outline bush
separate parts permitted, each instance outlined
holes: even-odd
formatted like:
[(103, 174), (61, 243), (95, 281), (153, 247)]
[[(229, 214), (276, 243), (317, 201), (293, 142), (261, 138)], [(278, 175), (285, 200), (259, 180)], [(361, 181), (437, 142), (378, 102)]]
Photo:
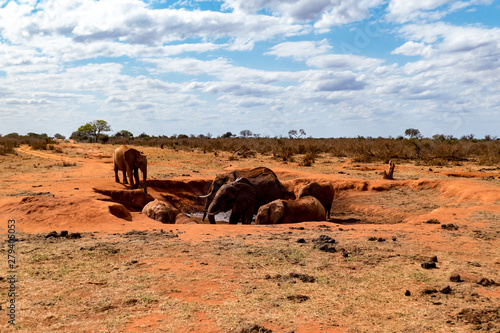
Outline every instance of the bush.
[(30, 145), (33, 150), (47, 150), (47, 141), (43, 139), (41, 140), (36, 140), (31, 142)]

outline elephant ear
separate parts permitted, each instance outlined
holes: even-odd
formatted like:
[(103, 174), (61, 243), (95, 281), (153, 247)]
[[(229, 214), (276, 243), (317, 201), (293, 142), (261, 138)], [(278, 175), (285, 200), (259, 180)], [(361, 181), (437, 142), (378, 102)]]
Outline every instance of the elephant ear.
[(281, 220), (285, 214), (285, 205), (283, 201), (281, 200), (277, 200), (270, 208), (270, 223), (274, 224), (278, 224)]
[(133, 149), (129, 149), (124, 153), (124, 157), (126, 161), (129, 166), (134, 166), (137, 155), (136, 151)]

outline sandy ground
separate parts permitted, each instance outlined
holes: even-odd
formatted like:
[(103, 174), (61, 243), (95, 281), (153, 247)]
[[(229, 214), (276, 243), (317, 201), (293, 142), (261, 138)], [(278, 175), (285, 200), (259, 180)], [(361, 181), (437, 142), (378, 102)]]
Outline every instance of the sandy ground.
[[(18, 147), (16, 155), (0, 156), (3, 173), (0, 179), (0, 232), (3, 238), (2, 256), (7, 263), (7, 220), (15, 220), (16, 235), (24, 240), (17, 243), (18, 304), (16, 326), (9, 325), (4, 314), (0, 322), (1, 331), (88, 331), (245, 332), (248, 325), (277, 332), (388, 332), (411, 331), (465, 332), (474, 329), (500, 333), (500, 168), (469, 165), (434, 167), (405, 164), (396, 166), (395, 180), (383, 180), (380, 174), (387, 166), (379, 164), (354, 164), (345, 159), (321, 157), (311, 168), (277, 161), (268, 156), (229, 161), (223, 154), (217, 157), (197, 151), (187, 153), (156, 148), (142, 148), (149, 160), (149, 196), (115, 182), (112, 167), (112, 146), (60, 143), (61, 152), (35, 151), (26, 146)], [(288, 189), (295, 190), (310, 180), (330, 180), (337, 192), (329, 221), (272, 226), (210, 224), (186, 225), (168, 225), (152, 220), (140, 213), (140, 207), (154, 198), (170, 201), (187, 214), (199, 212), (203, 203), (197, 196), (206, 192), (215, 174), (241, 167), (266, 166), (274, 170)], [(122, 254), (118, 262), (99, 252), (115, 268), (96, 281), (69, 273), (53, 279), (55, 286), (47, 287), (39, 272), (33, 276), (38, 264), (56, 268), (58, 263), (49, 259), (56, 254), (74, 258), (73, 250), (111, 245)], [(145, 288), (155, 295), (150, 303), (133, 298), (123, 299), (118, 294), (129, 292), (133, 286), (114, 274), (131, 261), (142, 263), (130, 276), (155, 278)], [(317, 276), (315, 285), (298, 296), (289, 289), (302, 283), (280, 277), (291, 270)], [(337, 241), (336, 253), (318, 253), (312, 241), (325, 232)], [(44, 237), (50, 231), (80, 233), (83, 237), (77, 241)], [(72, 278), (85, 286), (67, 292), (73, 296), (53, 301), (57, 291), (68, 287)], [(6, 279), (2, 279), (1, 312), (5, 312), (9, 302)], [(424, 270), (420, 264), (433, 256), (439, 257), (438, 270)], [(102, 279), (116, 296), (103, 296), (100, 283)], [(117, 216), (116, 210), (127, 209), (133, 218), (127, 220)], [(287, 285), (286, 296), (275, 295), (276, 285)], [(371, 291), (385, 300), (372, 298), (352, 290)], [(82, 301), (85, 293), (96, 293), (96, 301)], [(47, 255), (46, 262), (33, 259), (36, 252)], [(248, 297), (261, 288), (263, 293), (249, 302)], [(452, 288), (451, 296), (440, 291), (446, 284)], [(303, 238), (309, 247), (298, 247), (298, 238)], [(461, 275), (461, 282), (451, 282), (449, 276)], [(293, 251), (300, 254), (298, 264), (291, 259)], [(248, 311), (231, 311), (244, 303)], [(262, 250), (269, 254), (270, 258), (254, 255)], [(330, 260), (343, 274), (325, 264)], [(425, 289), (436, 288), (438, 292), (427, 295)], [(138, 252), (126, 252), (131, 243)], [(274, 304), (262, 303), (263, 299), (274, 299)], [(85, 311), (85, 321), (79, 317), (79, 311)], [(477, 283), (485, 278), (496, 283)], [(288, 297), (292, 304), (281, 304)], [(107, 299), (109, 308), (100, 304)], [(322, 298), (329, 294), (334, 300)], [(403, 296), (407, 290), (412, 296)]]

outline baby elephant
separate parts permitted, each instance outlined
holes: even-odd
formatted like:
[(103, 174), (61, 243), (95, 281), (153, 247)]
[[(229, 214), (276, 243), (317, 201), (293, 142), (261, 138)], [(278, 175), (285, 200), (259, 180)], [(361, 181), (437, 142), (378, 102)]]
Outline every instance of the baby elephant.
[(331, 183), (327, 181), (323, 181), (321, 182), (312, 182), (307, 184), (300, 189), (297, 198), (302, 198), (308, 196), (312, 196), (318, 199), (321, 203), (325, 209), (326, 213), (326, 220), (330, 217), (331, 208), (334, 197), (334, 189)]
[(307, 221), (323, 221), (325, 218), (325, 210), (323, 206), (319, 201), (319, 200), (311, 196), (307, 196), (296, 200), (288, 200), (278, 199), (260, 207), (257, 214), (256, 220), (256, 224), (267, 224), (290, 223), (295, 223)]

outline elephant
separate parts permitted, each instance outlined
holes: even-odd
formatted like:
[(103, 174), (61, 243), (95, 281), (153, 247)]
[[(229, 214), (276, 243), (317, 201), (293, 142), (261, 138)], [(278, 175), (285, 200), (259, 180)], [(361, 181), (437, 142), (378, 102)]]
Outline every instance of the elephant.
[(169, 203), (161, 200), (156, 199), (143, 206), (142, 213), (146, 215), (150, 218), (161, 222), (167, 224), (197, 224), (197, 222), (185, 214), (180, 212), (179, 210)]
[(309, 221), (323, 221), (325, 217), (325, 209), (319, 200), (312, 196), (309, 196), (294, 200), (288, 200), (278, 199), (264, 205), (259, 208), (256, 218), (256, 224), (268, 224), (291, 223), (295, 223)]
[(241, 218), (244, 224), (249, 224), (252, 222), (253, 214), (255, 210), (256, 200), (256, 191), (248, 179), (244, 178), (239, 178), (232, 182), (221, 186), (208, 208), (207, 213), (211, 224), (215, 224), (214, 214), (232, 209), (229, 221), (229, 224), (237, 224)]
[(308, 196), (312, 196), (318, 199), (322, 204), (325, 209), (326, 213), (326, 220), (330, 217), (332, 202), (334, 198), (334, 189), (331, 183), (327, 181), (320, 182), (311, 182), (300, 188), (297, 198), (300, 198)]
[(177, 214), (179, 213), (177, 209), (170, 204), (160, 200), (156, 199), (151, 201), (144, 206), (141, 212), (146, 215), (150, 218), (160, 222), (170, 224), (174, 224), (176, 219)]
[[(128, 148), (126, 145), (122, 145), (114, 151), (113, 157), (114, 163), (115, 181), (119, 183), (118, 169), (123, 172), (123, 183), (126, 184), (130, 183), (130, 188), (133, 189), (137, 188), (139, 185), (139, 174), (138, 170), (141, 169), (143, 176), (143, 188), (145, 193), (147, 193), (147, 157), (137, 150), (132, 148)], [(127, 173), (128, 177), (129, 181), (127, 181)], [(135, 177), (135, 183), (133, 182)]]
[[(198, 197), (207, 199), (206, 200), (202, 222), (207, 215), (207, 211), (218, 190), (225, 184), (230, 183), (241, 177), (247, 178), (249, 181), (264, 182), (268, 184), (264, 186), (264, 191), (257, 190), (257, 197), (262, 201), (268, 202), (278, 198), (281, 198), (285, 190), (283, 186), (279, 181), (277, 176), (271, 169), (264, 167), (258, 167), (250, 169), (242, 169), (236, 170), (223, 174), (217, 174), (208, 191), (208, 194)], [(267, 187), (273, 187), (272, 189), (266, 188)]]

